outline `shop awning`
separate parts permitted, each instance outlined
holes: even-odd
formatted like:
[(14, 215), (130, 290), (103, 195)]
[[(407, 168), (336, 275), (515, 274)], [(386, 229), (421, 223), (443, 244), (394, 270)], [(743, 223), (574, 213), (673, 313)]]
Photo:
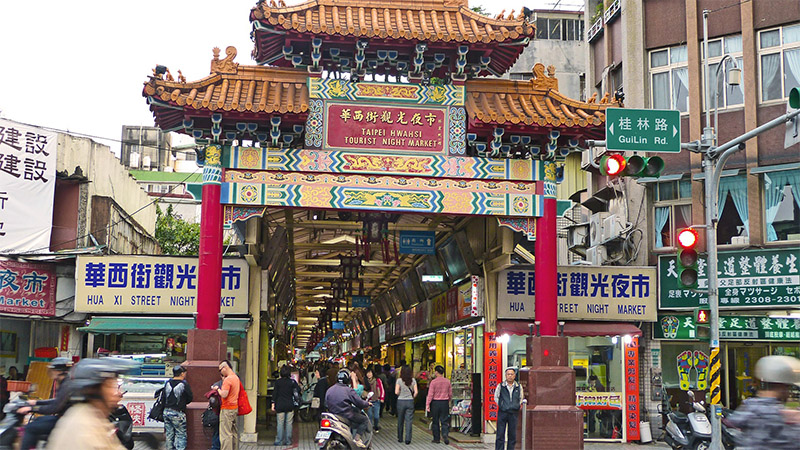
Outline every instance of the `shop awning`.
[[(632, 335), (641, 336), (642, 332), (639, 328), (630, 323), (620, 322), (600, 322), (582, 321), (580, 322), (566, 322), (564, 326), (564, 335), (575, 337), (614, 336)], [(518, 320), (497, 320), (496, 325), (497, 335), (507, 334), (512, 335), (529, 335), (530, 331), (529, 325), (532, 321)]]
[[(78, 328), (79, 331), (97, 334), (152, 334), (175, 333), (183, 333), (194, 327), (194, 319), (190, 317), (182, 317), (168, 318), (160, 317), (156, 318), (150, 317), (93, 317), (88, 326)], [(249, 324), (249, 318), (223, 318), (223, 329), (232, 334), (241, 334), (245, 333)]]

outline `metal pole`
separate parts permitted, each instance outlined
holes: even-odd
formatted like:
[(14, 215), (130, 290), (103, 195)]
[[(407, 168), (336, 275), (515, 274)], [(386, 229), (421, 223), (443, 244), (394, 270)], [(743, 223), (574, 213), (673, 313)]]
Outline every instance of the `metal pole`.
[(526, 411), (527, 399), (522, 399), (522, 425), (521, 429), (522, 433), (521, 439), (522, 449), (526, 449), (526, 430), (527, 416)]

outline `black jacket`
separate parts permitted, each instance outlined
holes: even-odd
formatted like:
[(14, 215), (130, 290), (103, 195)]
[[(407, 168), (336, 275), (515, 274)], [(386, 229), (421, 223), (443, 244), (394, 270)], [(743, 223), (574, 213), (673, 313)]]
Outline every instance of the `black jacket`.
[(274, 382), (273, 398), (273, 402), (275, 406), (275, 411), (279, 413), (294, 411), (294, 404), (292, 398), (294, 392), (299, 391), (299, 387), (293, 379), (289, 378), (284, 378), (282, 377)]
[(163, 393), (165, 397), (164, 405), (165, 409), (171, 409), (184, 412), (187, 404), (193, 402), (193, 394), (188, 383), (183, 380), (170, 379), (165, 385)]
[(325, 409), (325, 396), (328, 389), (328, 381), (326, 377), (322, 377), (322, 378), (318, 380), (314, 388), (314, 392), (313, 397), (320, 398), (320, 409), (323, 410)]
[(51, 399), (37, 401), (35, 405), (32, 409), (36, 413), (44, 415), (59, 415), (64, 413), (68, 406), (72, 389), (69, 384), (69, 380), (64, 380), (59, 387), (55, 398)]

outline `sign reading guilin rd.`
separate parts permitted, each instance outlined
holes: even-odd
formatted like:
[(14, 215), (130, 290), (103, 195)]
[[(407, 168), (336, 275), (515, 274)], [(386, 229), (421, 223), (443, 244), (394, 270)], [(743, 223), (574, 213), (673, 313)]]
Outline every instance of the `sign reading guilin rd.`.
[(680, 153), (680, 112), (676, 110), (660, 110), (613, 108), (607, 108), (606, 113), (606, 148), (611, 151), (636, 151)]

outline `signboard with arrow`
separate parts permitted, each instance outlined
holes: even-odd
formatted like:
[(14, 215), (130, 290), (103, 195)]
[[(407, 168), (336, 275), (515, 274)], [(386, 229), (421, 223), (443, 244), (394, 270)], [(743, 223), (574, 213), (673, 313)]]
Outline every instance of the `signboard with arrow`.
[(606, 148), (610, 151), (633, 151), (675, 153), (680, 152), (681, 137), (680, 128), (680, 112), (676, 110), (656, 110), (642, 109), (608, 108), (606, 112)]

